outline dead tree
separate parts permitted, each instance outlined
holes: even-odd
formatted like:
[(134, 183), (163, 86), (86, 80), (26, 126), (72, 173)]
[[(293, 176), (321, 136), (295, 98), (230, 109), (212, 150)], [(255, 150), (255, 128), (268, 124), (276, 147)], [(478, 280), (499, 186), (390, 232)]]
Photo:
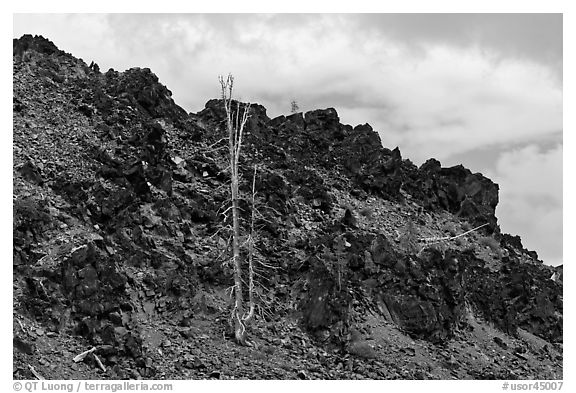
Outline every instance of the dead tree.
[(299, 106), (296, 100), (294, 99), (292, 99), (290, 104), (291, 106), (291, 113), (297, 113), (299, 110)]
[(240, 238), (241, 234), (240, 230), (239, 183), (239, 162), (242, 146), (242, 140), (246, 123), (249, 117), (250, 104), (246, 104), (243, 109), (241, 103), (232, 101), (233, 81), (233, 76), (229, 74), (227, 78), (219, 77), (222, 90), (222, 98), (227, 116), (226, 120), (229, 143), (229, 155), (231, 179), (231, 193), (232, 231), (232, 262), (234, 274), (234, 284), (233, 288), (235, 299), (231, 316), (236, 342), (246, 346), (246, 326), (254, 314), (254, 309), (252, 293), (253, 287), (253, 269), (249, 267), (249, 312), (245, 312), (243, 293), (242, 266)]

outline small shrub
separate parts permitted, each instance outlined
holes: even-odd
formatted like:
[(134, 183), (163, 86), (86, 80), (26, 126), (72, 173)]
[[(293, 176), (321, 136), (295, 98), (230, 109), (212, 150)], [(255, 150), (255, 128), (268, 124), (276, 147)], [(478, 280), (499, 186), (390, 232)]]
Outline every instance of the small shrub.
[(293, 114), (299, 112), (299, 106), (296, 100), (294, 99), (293, 99), (290, 104), (291, 106), (291, 113)]

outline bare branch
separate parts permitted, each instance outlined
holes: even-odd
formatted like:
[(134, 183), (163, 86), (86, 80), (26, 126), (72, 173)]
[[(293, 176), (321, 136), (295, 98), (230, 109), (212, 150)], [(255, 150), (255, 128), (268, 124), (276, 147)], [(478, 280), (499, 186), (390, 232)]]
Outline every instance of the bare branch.
[(267, 268), (274, 269), (281, 269), (282, 271), (282, 267), (278, 266), (273, 266), (260, 261), (259, 263), (258, 261), (258, 264)]
[(73, 361), (76, 363), (82, 361), (87, 355), (96, 351), (96, 347), (94, 347), (90, 349), (86, 351), (85, 351), (78, 355), (73, 358)]
[(214, 146), (222, 142), (227, 140), (229, 138), (221, 138), (221, 139), (217, 141), (211, 145), (205, 148), (207, 150), (211, 149)]
[(45, 378), (39, 373), (38, 373), (32, 365), (28, 364), (28, 366), (33, 375), (39, 380), (44, 380)]
[(454, 240), (454, 239), (458, 238), (475, 231), (487, 225), (488, 225), (488, 222), (477, 227), (465, 232), (455, 236), (449, 237), (431, 238), (427, 238), (419, 239), (426, 242), (432, 242), (430, 243), (426, 243), (429, 245), (438, 243), (442, 241)]

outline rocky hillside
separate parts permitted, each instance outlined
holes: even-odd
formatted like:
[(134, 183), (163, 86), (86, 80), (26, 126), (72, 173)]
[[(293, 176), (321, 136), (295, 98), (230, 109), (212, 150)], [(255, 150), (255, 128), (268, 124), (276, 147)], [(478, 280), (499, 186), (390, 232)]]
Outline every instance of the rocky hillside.
[[(535, 252), (524, 249), (519, 237), (501, 233), (497, 223), (498, 186), (482, 175), (460, 166), (445, 168), (434, 158), (417, 168), (398, 151), (384, 148), (377, 133), (368, 125), (342, 125), (335, 108), (270, 118), (262, 105), (252, 104), (242, 161), (242, 192), (250, 194), (254, 165), (258, 165), (256, 180), (257, 234), (257, 318), (250, 328), (250, 346), (235, 345), (229, 330), (231, 272), (225, 213), (230, 194), (224, 107), (221, 100), (210, 100), (200, 113), (187, 113), (172, 100), (170, 92), (148, 68), (101, 72), (98, 65), (75, 58), (42, 37), (25, 35), (13, 42), (13, 371), (15, 379), (34, 379), (34, 372), (48, 379), (195, 379), (199, 378), (316, 379), (471, 379), (562, 379), (562, 282), (557, 272), (542, 263)], [(244, 202), (242, 226), (247, 229), (252, 206)], [(96, 350), (77, 363), (72, 358), (92, 347)]]

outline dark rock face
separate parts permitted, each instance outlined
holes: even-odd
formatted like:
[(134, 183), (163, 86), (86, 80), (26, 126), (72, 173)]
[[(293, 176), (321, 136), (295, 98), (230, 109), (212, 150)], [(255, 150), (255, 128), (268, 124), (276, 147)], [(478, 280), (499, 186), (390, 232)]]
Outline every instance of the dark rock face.
[(562, 293), (560, 285), (548, 278), (546, 273), (536, 265), (521, 264), (513, 260), (508, 260), (503, 269), (497, 273), (488, 272), (482, 265), (482, 261), (476, 261), (468, 270), (467, 277), (469, 296), (484, 317), (492, 321), (502, 330), (515, 335), (517, 327), (521, 327), (553, 342), (562, 340)]
[[(338, 321), (345, 326), (349, 323), (347, 317), (354, 301), (359, 302), (366, 301), (366, 297), (346, 297), (347, 292), (335, 284), (334, 261), (342, 261), (349, 270), (344, 270), (342, 281), (347, 283), (347, 288), (358, 285), (366, 290), (369, 298), (395, 323), (408, 333), (435, 342), (442, 342), (451, 338), (465, 318), (465, 310), (469, 306), (483, 317), (508, 334), (515, 335), (519, 327), (552, 341), (562, 340), (562, 305), (561, 288), (535, 265), (524, 265), (509, 259), (500, 272), (492, 272), (471, 252), (450, 252), (444, 255), (434, 248), (425, 249), (418, 257), (403, 255), (395, 251), (389, 241), (381, 235), (377, 237), (368, 234), (362, 237), (346, 235), (351, 247), (339, 251), (332, 245), (338, 242), (329, 238), (320, 240), (330, 252), (318, 254), (314, 267), (310, 272), (309, 284), (314, 290), (309, 293), (308, 301), (305, 305), (305, 322), (310, 329), (331, 328)], [(319, 266), (326, 266), (328, 270), (319, 270)], [(358, 255), (365, 255), (359, 263)]]
[(358, 126), (354, 128), (339, 123), (339, 118), (335, 108), (308, 112), (303, 116), (299, 113), (286, 117), (282, 116), (272, 120), (268, 125), (270, 129), (269, 135), (273, 136), (274, 142), (292, 155), (300, 162), (321, 165), (327, 169), (342, 168), (345, 172), (360, 188), (373, 193), (394, 198), (398, 198), (401, 181), (398, 177), (402, 159), (398, 149), (391, 151), (382, 147), (378, 134), (368, 125)]
[(265, 201), (270, 207), (283, 214), (288, 213), (287, 203), (292, 189), (283, 177), (273, 172), (261, 172), (256, 181), (256, 188), (264, 195)]
[(28, 34), (24, 34), (21, 38), (17, 39), (13, 39), (13, 56), (21, 57), (23, 53), (30, 50), (43, 54), (49, 55), (61, 52), (51, 41), (41, 36), (33, 36)]
[(13, 240), (15, 265), (25, 265), (33, 263), (41, 257), (35, 250), (36, 245), (42, 237), (43, 232), (53, 226), (53, 219), (47, 207), (48, 204), (46, 200), (40, 200), (30, 197), (26, 197), (14, 200), (13, 211), (14, 220), (13, 225)]
[[(409, 333), (436, 342), (443, 341), (452, 337), (455, 328), (460, 322), (464, 308), (465, 298), (465, 284), (463, 278), (464, 266), (459, 266), (455, 255), (444, 258), (438, 251), (431, 249), (424, 253), (421, 258), (409, 259), (395, 251), (388, 240), (382, 236), (377, 237), (369, 234), (357, 237), (350, 234), (343, 237), (350, 246), (346, 248), (338, 247), (343, 241), (341, 237), (318, 240), (324, 245), (315, 259), (309, 274), (308, 282), (311, 290), (303, 307), (306, 326), (313, 331), (322, 328), (332, 330), (332, 334), (336, 334), (350, 323), (348, 319), (353, 301), (379, 304), (392, 321)], [(368, 295), (359, 297), (357, 292), (350, 290), (357, 285), (367, 291)]]
[(336, 153), (341, 157), (342, 163), (351, 176), (361, 188), (368, 192), (373, 193), (395, 199), (399, 198), (399, 193), (402, 181), (400, 175), (400, 169), (402, 165), (402, 158), (398, 147), (391, 151), (381, 147), (381, 142), (377, 133), (372, 130), (371, 126), (367, 124), (357, 126), (353, 131), (348, 134), (346, 139), (343, 141), (341, 150)]
[(339, 137), (343, 136), (342, 129), (337, 112), (334, 108), (329, 108), (324, 110), (316, 110), (305, 113), (304, 118), (306, 129), (310, 134), (317, 133), (328, 134), (328, 136), (337, 140)]
[(314, 172), (308, 169), (302, 168), (298, 171), (292, 170), (288, 170), (286, 173), (288, 179), (297, 189), (297, 193), (305, 199), (307, 203), (315, 209), (318, 209), (327, 213), (331, 211), (333, 199), (323, 179)]
[(481, 225), (487, 223), (491, 232), (499, 232), (495, 215), (495, 209), (498, 203), (498, 185), (480, 174), (475, 174), (461, 165), (449, 168), (442, 168), (439, 161), (430, 158), (416, 172), (414, 182), (407, 185), (407, 191), (422, 202), (424, 207), (428, 209), (444, 209), (468, 220), (474, 225)]
[[(434, 342), (443, 341), (451, 337), (460, 321), (464, 307), (465, 295), (462, 267), (458, 267), (456, 256), (450, 255), (443, 257), (437, 250), (429, 249), (416, 259), (399, 259), (389, 273), (382, 276), (382, 280), (380, 284), (379, 297), (385, 305), (392, 318), (396, 323), (407, 331), (417, 336), (426, 338)], [(399, 270), (398, 262), (402, 263), (403, 267)]]
[(186, 112), (175, 104), (171, 97), (172, 93), (163, 85), (159, 83), (156, 75), (151, 72), (149, 68), (132, 68), (121, 74), (109, 71), (106, 73), (107, 89), (110, 94), (132, 105), (140, 105), (149, 113), (152, 118), (164, 117), (170, 119), (177, 120), (187, 116)]
[(522, 243), (520, 236), (513, 236), (509, 234), (502, 234), (500, 242), (501, 246), (509, 250), (513, 253), (517, 250), (524, 252), (529, 255), (535, 260), (539, 260), (538, 255), (535, 251), (525, 249)]
[[(31, 267), (27, 281), (27, 289), (30, 295), (26, 300), (28, 310), (36, 313), (39, 318), (49, 317), (46, 323), (57, 331), (65, 329), (71, 318), (79, 322), (76, 333), (84, 336), (94, 344), (124, 344), (123, 338), (116, 335), (111, 327), (119, 322), (117, 318), (108, 316), (113, 314), (118, 315), (120, 311), (126, 315), (125, 320), (129, 320), (130, 312), (125, 309), (121, 311), (121, 305), (130, 303), (126, 289), (127, 278), (117, 271), (115, 262), (102, 253), (94, 243), (88, 243), (73, 249), (66, 255), (62, 257), (61, 261), (48, 268)], [(52, 310), (49, 316), (44, 313), (46, 309)], [(125, 323), (120, 321), (121, 326)]]
[(313, 330), (321, 328), (330, 328), (335, 324), (346, 319), (346, 313), (348, 306), (349, 299), (344, 296), (335, 296), (344, 294), (336, 288), (337, 284), (333, 279), (330, 279), (331, 275), (325, 266), (316, 261), (310, 272), (309, 281), (312, 285), (306, 301), (302, 306), (304, 313), (304, 323)]

